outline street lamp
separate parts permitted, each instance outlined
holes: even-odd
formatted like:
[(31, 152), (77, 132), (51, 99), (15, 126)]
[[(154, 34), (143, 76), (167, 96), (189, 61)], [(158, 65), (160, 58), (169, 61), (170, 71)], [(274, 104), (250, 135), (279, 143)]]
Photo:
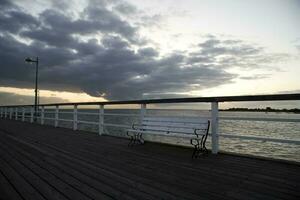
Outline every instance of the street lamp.
[(34, 107), (35, 113), (35, 121), (36, 121), (38, 101), (38, 66), (39, 60), (38, 62), (38, 57), (36, 57), (36, 60), (30, 59), (32, 58), (27, 57), (25, 60), (26, 62), (31, 63), (36, 63), (36, 71), (35, 86), (35, 103)]

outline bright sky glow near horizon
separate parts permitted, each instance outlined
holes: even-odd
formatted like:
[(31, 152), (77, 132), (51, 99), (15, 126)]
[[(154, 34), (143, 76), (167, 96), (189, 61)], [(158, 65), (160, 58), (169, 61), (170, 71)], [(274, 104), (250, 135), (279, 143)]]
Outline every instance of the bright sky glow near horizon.
[(300, 1), (296, 0), (176, 0), (76, 0), (72, 1), (62, 0), (5, 0), (0, 2), (0, 72), (0, 105), (13, 104), (29, 104), (33, 103), (34, 66), (24, 63), (24, 57), (40, 57), (40, 66), (39, 83), (41, 103), (119, 100), (183, 97), (246, 95), (288, 93), (300, 93), (300, 75)]

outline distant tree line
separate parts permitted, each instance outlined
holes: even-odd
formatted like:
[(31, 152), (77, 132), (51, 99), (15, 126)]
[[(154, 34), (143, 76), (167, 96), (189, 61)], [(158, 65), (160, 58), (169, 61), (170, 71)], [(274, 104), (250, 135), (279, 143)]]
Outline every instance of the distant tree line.
[(290, 109), (277, 109), (269, 107), (265, 107), (267, 108), (232, 108), (224, 109), (220, 109), (220, 111), (239, 111), (244, 112), (242, 111), (247, 112), (280, 112), (295, 113), (300, 114), (300, 109), (296, 108)]

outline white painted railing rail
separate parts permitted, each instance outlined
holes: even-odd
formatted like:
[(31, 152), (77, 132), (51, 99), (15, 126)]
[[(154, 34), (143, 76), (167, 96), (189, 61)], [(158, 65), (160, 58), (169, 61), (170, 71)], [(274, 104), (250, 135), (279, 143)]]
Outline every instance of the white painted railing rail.
[[(235, 120), (258, 121), (290, 122), (300, 122), (300, 119), (272, 118), (260, 118), (246, 117), (242, 118), (238, 117), (219, 117), (219, 104), (223, 102), (242, 101), (288, 101), (292, 100), (296, 101), (300, 101), (300, 94), (283, 94), (281, 95), (267, 95), (245, 96), (219, 97), (186, 98), (178, 99), (164, 99), (144, 100), (130, 101), (108, 102), (89, 102), (73, 103), (51, 104), (46, 104), (40, 105), (38, 110), (35, 114), (33, 105), (4, 106), (0, 106), (0, 117), (6, 119), (12, 119), (32, 122), (39, 122), (40, 124), (44, 124), (46, 119), (47, 120), (53, 121), (54, 126), (58, 127), (61, 122), (65, 122), (72, 123), (73, 130), (78, 130), (78, 124), (84, 124), (98, 126), (98, 131), (99, 135), (104, 134), (106, 127), (130, 128), (130, 125), (113, 123), (105, 123), (105, 116), (131, 117), (136, 118), (140, 123), (145, 116), (149, 116), (147, 112), (147, 104), (190, 103), (199, 103), (203, 102), (207, 103), (211, 103), (211, 111), (209, 117), (211, 121), (211, 145), (212, 153), (217, 154), (219, 150), (219, 137), (230, 138), (234, 138), (244, 140), (253, 140), (294, 144), (300, 145), (300, 140), (285, 139), (279, 138), (273, 138), (253, 136), (229, 134), (225, 133), (219, 134), (219, 120)], [(105, 105), (123, 105), (125, 104), (131, 104), (140, 105), (140, 110), (139, 114), (115, 113), (105, 113)], [(79, 106), (93, 106), (98, 109), (98, 112), (90, 112), (82, 111)], [(93, 116), (98, 118), (98, 121), (78, 120), (82, 116)], [(64, 106), (72, 106), (72, 109), (59, 109)], [(62, 115), (71, 117), (68, 118), (61, 118)]]

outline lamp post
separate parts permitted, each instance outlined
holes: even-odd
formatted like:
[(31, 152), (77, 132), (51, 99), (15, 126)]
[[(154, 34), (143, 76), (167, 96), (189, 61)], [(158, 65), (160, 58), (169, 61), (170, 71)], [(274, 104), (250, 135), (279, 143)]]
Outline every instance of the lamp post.
[(25, 59), (26, 62), (31, 63), (36, 63), (36, 70), (35, 85), (35, 102), (34, 106), (35, 114), (35, 121), (36, 121), (38, 101), (38, 65), (39, 61), (37, 56), (36, 59), (37, 60), (34, 60), (28, 57), (28, 58)]

